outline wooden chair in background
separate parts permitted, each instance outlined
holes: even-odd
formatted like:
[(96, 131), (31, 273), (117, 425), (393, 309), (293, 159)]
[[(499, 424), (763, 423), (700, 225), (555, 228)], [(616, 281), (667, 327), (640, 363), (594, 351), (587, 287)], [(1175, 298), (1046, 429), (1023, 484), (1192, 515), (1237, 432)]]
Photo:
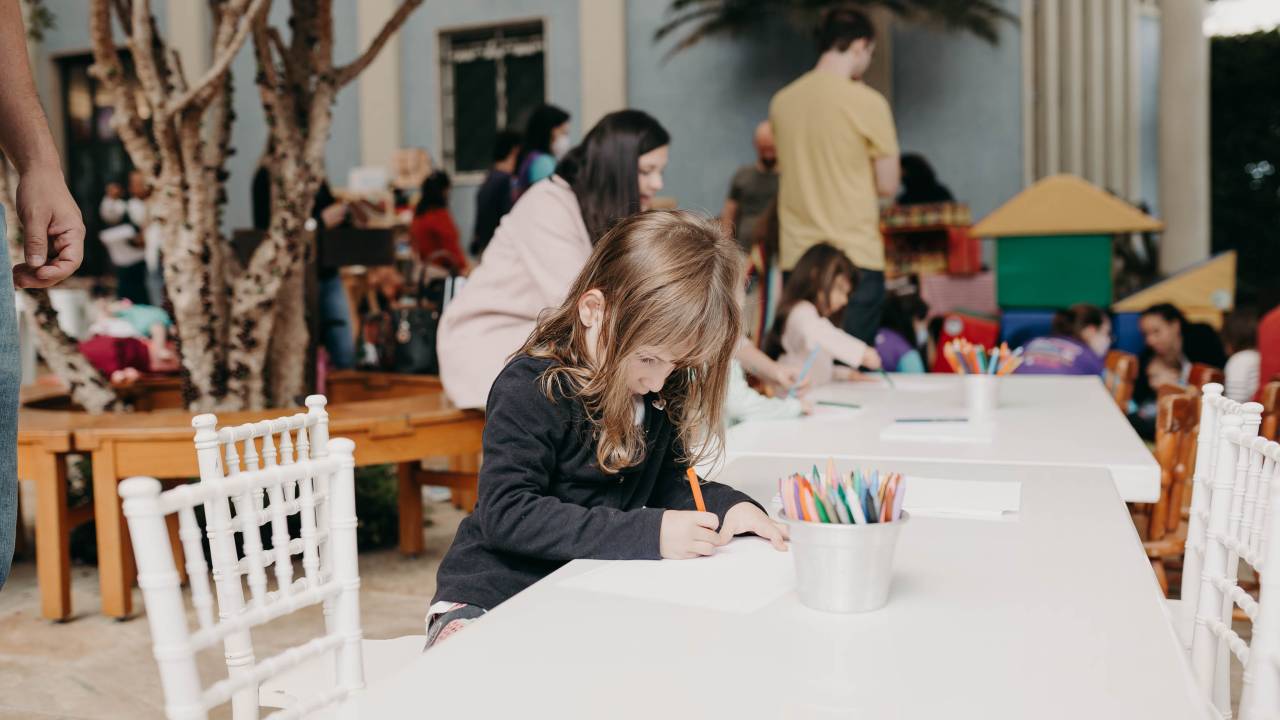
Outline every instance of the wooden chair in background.
[(1271, 440), (1280, 441), (1280, 380), (1273, 380), (1262, 387), (1259, 397), (1260, 401), (1263, 407), (1262, 425), (1259, 434)]
[(1110, 350), (1105, 359), (1105, 368), (1104, 381), (1108, 390), (1122, 413), (1127, 413), (1129, 403), (1132, 398), (1135, 384), (1139, 369), (1138, 358), (1134, 354), (1119, 350)]
[(1195, 392), (1171, 392), (1162, 387), (1158, 402), (1155, 455), (1161, 470), (1161, 494), (1156, 504), (1134, 504), (1132, 512), (1154, 572), (1163, 592), (1168, 595), (1169, 586), (1166, 562), (1181, 562), (1187, 536), (1183, 527), (1183, 506), (1189, 496), (1188, 487), (1195, 461), (1200, 412), (1200, 395)]
[(1201, 388), (1208, 383), (1214, 383), (1223, 384), (1225, 381), (1225, 375), (1221, 369), (1202, 363), (1193, 363), (1189, 371), (1188, 378), (1188, 385), (1197, 388)]

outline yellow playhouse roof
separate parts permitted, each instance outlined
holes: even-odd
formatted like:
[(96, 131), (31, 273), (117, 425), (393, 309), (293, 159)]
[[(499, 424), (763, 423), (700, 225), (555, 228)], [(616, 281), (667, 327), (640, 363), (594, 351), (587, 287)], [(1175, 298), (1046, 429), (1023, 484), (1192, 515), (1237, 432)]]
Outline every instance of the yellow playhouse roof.
[(1161, 223), (1123, 200), (1074, 175), (1060, 174), (1042, 179), (1009, 200), (973, 227), (972, 234), (981, 237), (1031, 236), (1038, 235), (1091, 235), (1158, 230), (1163, 227)]
[(1161, 281), (1134, 293), (1112, 305), (1112, 310), (1116, 312), (1141, 312), (1153, 305), (1167, 302), (1176, 305), (1194, 322), (1207, 322), (1216, 328), (1221, 326), (1223, 312), (1232, 309), (1236, 292), (1236, 276), (1237, 254), (1233, 249), (1195, 264)]

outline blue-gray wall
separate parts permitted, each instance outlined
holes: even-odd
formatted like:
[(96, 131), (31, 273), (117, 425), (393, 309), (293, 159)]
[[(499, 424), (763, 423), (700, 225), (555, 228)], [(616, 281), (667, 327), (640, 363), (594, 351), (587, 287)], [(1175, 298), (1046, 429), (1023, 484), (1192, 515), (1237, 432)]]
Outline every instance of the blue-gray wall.
[[(570, 0), (468, 0), (464, 2), (428, 2), (415, 11), (401, 30), (402, 125), (405, 146), (426, 148), (438, 164), (442, 154), (440, 72), (437, 40), (439, 32), (462, 27), (491, 25), (520, 20), (539, 19), (543, 20), (546, 67), (546, 100), (563, 108), (571, 114), (571, 137), (576, 141), (582, 137), (578, 2)], [(458, 226), (464, 247), (469, 244), (474, 221), (476, 184), (455, 182), (451, 195), (451, 211)]]
[(671, 157), (662, 194), (676, 198), (682, 207), (718, 214), (727, 193), (729, 180), (737, 166), (755, 161), (752, 139), (755, 126), (767, 117), (771, 95), (811, 67), (816, 59), (811, 42), (781, 20), (769, 29), (738, 38), (706, 40), (664, 62), (671, 41), (655, 46), (651, 37), (665, 17), (666, 0), (628, 0), (627, 5), (628, 105), (652, 113), (672, 135)]
[[(994, 46), (968, 33), (945, 31), (921, 25), (897, 22), (893, 30), (893, 105), (902, 151), (922, 153), (934, 167), (941, 182), (948, 185), (958, 200), (969, 204), (976, 219), (987, 214), (1023, 188), (1023, 150), (1020, 27), (1008, 22), (1001, 23), (999, 43)], [(1018, 2), (1003, 0), (1007, 10), (1018, 12)]]

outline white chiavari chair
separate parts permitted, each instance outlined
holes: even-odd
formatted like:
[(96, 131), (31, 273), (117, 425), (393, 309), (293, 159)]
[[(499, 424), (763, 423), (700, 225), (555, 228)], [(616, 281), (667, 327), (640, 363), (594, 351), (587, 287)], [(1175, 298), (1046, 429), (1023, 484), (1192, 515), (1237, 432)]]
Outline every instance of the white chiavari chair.
[[(293, 464), (308, 459), (323, 459), (329, 455), (329, 432), (326, 397), (313, 394), (305, 399), (306, 412), (253, 423), (218, 428), (216, 415), (204, 414), (192, 419), (201, 483), (221, 482), (244, 472)], [(289, 707), (312, 692), (320, 658), (291, 669), (265, 683), (256, 691), (245, 690), (236, 703), (245, 706)], [(209, 542), (219, 606), (227, 618), (244, 608), (243, 583), (230, 569), (220, 573), (217, 569), (234, 567), (236, 552), (233, 533), (221, 534), (210, 532)], [(424, 635), (363, 641), (363, 655), (367, 677), (381, 677), (423, 649)], [(224, 654), (230, 675), (253, 663), (253, 649), (247, 632), (228, 635)], [(327, 513), (317, 514), (318, 558), (325, 567), (331, 563)], [(236, 516), (254, 506), (262, 514), (264, 497), (261, 491), (233, 499)], [(251, 590), (264, 591), (267, 580), (266, 574), (247, 573), (247, 582)], [(284, 500), (296, 500), (300, 488), (295, 484), (287, 484), (278, 490)], [(326, 629), (332, 629), (333, 611), (331, 598), (322, 603)], [(257, 535), (241, 538), (246, 553), (262, 546)], [(229, 582), (219, 583), (218, 578), (228, 578)], [(320, 478), (317, 483), (322, 486), (326, 479)]]
[[(1273, 518), (1280, 505), (1272, 499), (1280, 481), (1276, 479), (1276, 461), (1280, 446), (1256, 435), (1261, 408), (1247, 403), (1236, 412), (1224, 413), (1218, 420), (1220, 425), (1209, 490), (1209, 510), (1205, 522), (1198, 590), (1184, 584), (1188, 592), (1197, 592), (1190, 655), (1194, 675), (1222, 718), (1231, 718), (1229, 660), (1234, 654), (1245, 668), (1242, 692), (1241, 718), (1268, 717), (1256, 697), (1269, 695), (1266, 666), (1269, 661), (1267, 626), (1275, 623), (1274, 617), (1263, 617), (1277, 601), (1262, 594), (1257, 601), (1239, 585), (1239, 569), (1242, 562), (1265, 579), (1271, 531), (1278, 524)], [(1260, 650), (1256, 654), (1232, 627), (1232, 614), (1237, 606), (1254, 625), (1251, 635)]]
[[(183, 485), (162, 493), (158, 480), (132, 477), (119, 485), (137, 561), (139, 585), (142, 589), (165, 698), (165, 713), (173, 720), (205, 719), (210, 709), (231, 701), (234, 719), (258, 718), (258, 688), (263, 682), (308, 661), (333, 656), (325, 677), (314, 677), (315, 691), (272, 717), (295, 718), (338, 702), (364, 686), (359, 600), (352, 442), (340, 438), (331, 442), (329, 457), (242, 472), (219, 481)], [(250, 631), (301, 609), (329, 601), (332, 618), (322, 634), (271, 657), (255, 660)], [(197, 629), (189, 625), (164, 521), (167, 514), (178, 514)], [(222, 645), (228, 650), (228, 677), (205, 687), (197, 670), (196, 653)], [(213, 569), (218, 599), (216, 618), (201, 541), (207, 533), (212, 548), (218, 539), (231, 540), (236, 532), (243, 538), (243, 557), (238, 556), (232, 540), (230, 557), (214, 554)], [(223, 606), (229, 585), (239, 586), (242, 576), (249, 577), (249, 599)], [(272, 547), (264, 549), (258, 540), (261, 526), (270, 524)], [(301, 536), (290, 538), (289, 517), (297, 515)], [(201, 533), (195, 511), (200, 506), (206, 515), (206, 531)], [(294, 556), (301, 556), (302, 577), (293, 578)], [(241, 636), (248, 645), (232, 647), (227, 642)], [(271, 568), (276, 582), (271, 590), (265, 573)], [(321, 543), (331, 546), (327, 559), (321, 557)], [(230, 505), (251, 510), (230, 514)], [(266, 505), (259, 509), (256, 498), (266, 496)], [(231, 664), (231, 650), (238, 651), (237, 663)], [(286, 488), (295, 488), (296, 496), (286, 497)], [(320, 530), (320, 517), (326, 518), (324, 535)]]

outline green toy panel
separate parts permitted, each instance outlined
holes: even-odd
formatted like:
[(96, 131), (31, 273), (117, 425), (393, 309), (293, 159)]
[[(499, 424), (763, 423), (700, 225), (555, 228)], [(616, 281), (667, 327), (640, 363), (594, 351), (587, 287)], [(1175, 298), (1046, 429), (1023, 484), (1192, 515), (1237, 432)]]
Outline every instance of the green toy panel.
[(1056, 236), (1006, 237), (997, 239), (997, 296), (1000, 307), (1066, 307), (1076, 303), (1088, 303), (1106, 308), (1112, 301), (1112, 238), (1108, 235), (1088, 236)]

